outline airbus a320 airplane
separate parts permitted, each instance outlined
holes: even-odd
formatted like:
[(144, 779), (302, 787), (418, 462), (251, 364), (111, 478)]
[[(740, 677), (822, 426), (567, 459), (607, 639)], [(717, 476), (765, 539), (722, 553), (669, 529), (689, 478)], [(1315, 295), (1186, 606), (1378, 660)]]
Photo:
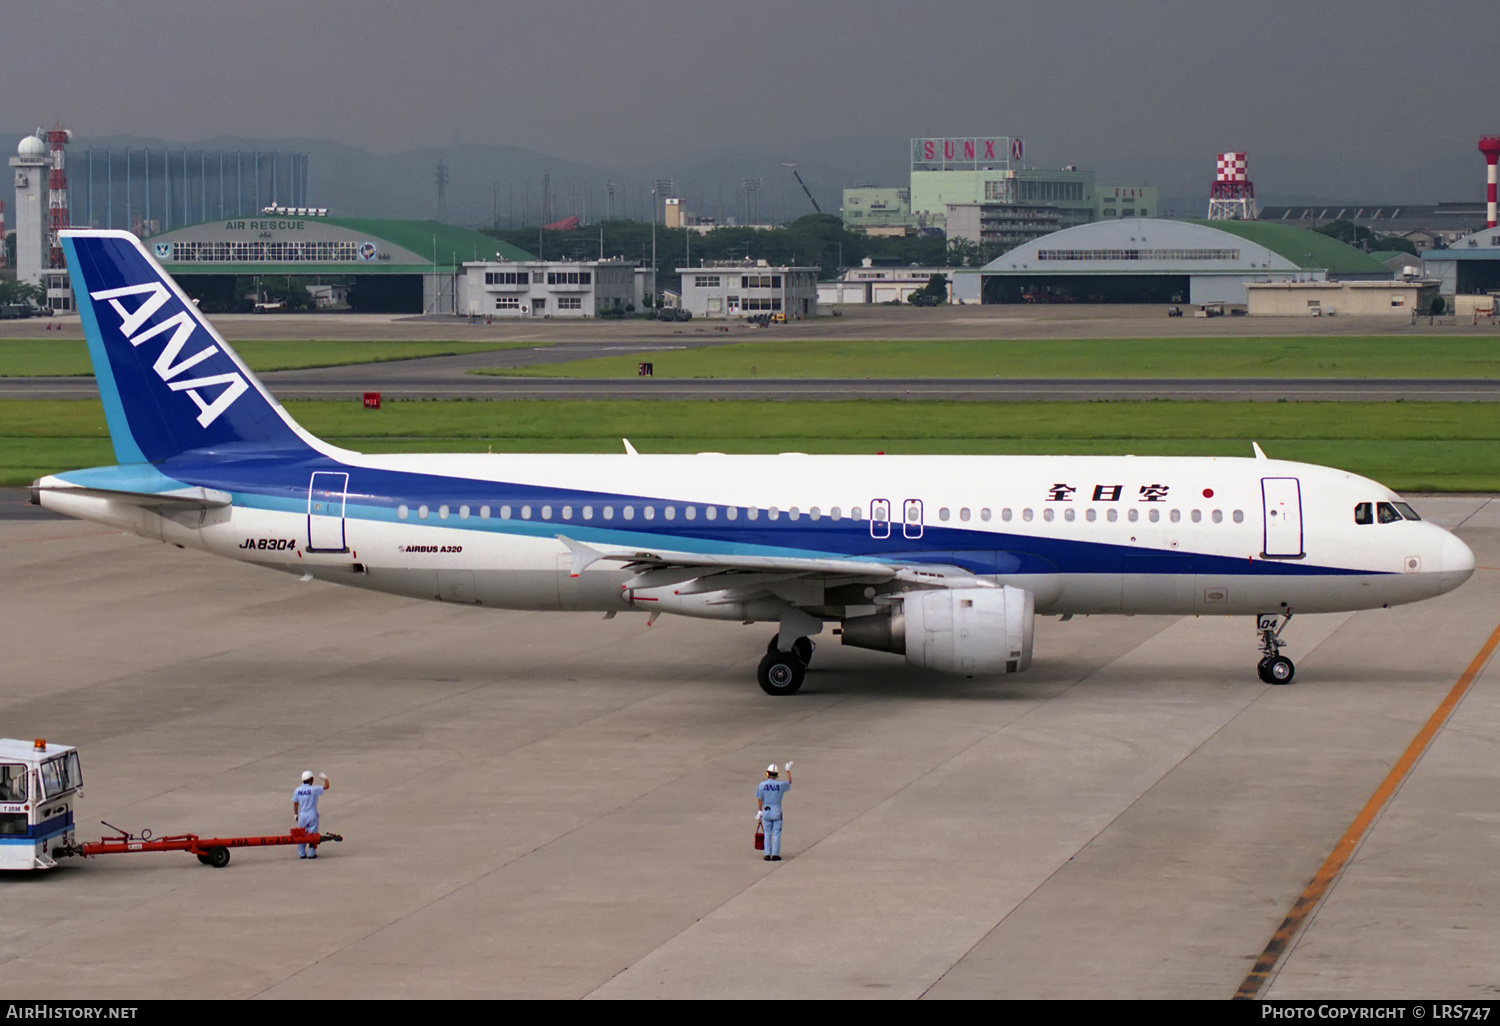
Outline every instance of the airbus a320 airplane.
[(1285, 685), (1295, 674), (1281, 635), (1292, 614), (1357, 610), (1417, 601), (1450, 591), (1471, 577), (1475, 558), (1463, 541), (1427, 522), (1383, 485), (1333, 468), (1256, 458), (720, 455), (365, 455), (328, 445), (296, 424), (131, 234), (111, 231), (67, 231), (61, 235), (118, 465), (47, 475), (32, 486), (32, 501), (54, 510), (171, 543), (315, 579), (419, 598), (513, 609), (664, 613), (778, 626), (758, 673), (765, 692), (789, 696), (801, 687), (816, 635), (832, 623), (844, 644), (904, 655), (908, 665), (964, 674), (1017, 673), (1031, 664), (1034, 616), (1089, 614), (1240, 614), (1257, 616), (1263, 681)]

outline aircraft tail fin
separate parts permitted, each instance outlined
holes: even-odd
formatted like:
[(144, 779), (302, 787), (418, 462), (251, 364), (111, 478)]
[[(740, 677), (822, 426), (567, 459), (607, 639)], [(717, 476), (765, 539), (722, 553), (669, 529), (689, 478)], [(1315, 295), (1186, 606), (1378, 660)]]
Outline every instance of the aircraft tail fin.
[(191, 450), (238, 452), (255, 451), (312, 455), (317, 440), (295, 423), (135, 236), (125, 231), (69, 230), (59, 233), (118, 463), (156, 463)]

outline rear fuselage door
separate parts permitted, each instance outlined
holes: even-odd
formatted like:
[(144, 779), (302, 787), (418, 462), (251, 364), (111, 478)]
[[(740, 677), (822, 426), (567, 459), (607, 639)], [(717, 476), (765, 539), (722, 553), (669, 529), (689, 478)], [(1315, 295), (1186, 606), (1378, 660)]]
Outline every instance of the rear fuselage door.
[(1267, 558), (1302, 558), (1304, 551), (1300, 483), (1297, 478), (1262, 478), (1264, 517), (1264, 546), (1262, 555)]
[(311, 476), (308, 498), (308, 552), (347, 552), (344, 519), (348, 474), (341, 472), (314, 472)]

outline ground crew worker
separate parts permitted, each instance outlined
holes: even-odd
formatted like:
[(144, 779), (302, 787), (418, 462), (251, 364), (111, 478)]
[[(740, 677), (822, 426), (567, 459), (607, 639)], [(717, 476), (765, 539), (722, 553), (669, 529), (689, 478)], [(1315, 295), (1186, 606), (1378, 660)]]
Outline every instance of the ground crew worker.
[[(326, 773), (317, 775), (321, 780), (321, 785), (314, 784), (315, 774), (309, 770), (302, 773), (302, 783), (293, 793), (295, 825), (311, 833), (317, 833), (319, 829), (319, 817), (318, 804), (320, 797), (330, 789), (330, 782)], [(310, 859), (317, 859), (316, 846), (312, 846), (310, 852), (307, 844), (298, 844), (299, 858)]]
[(781, 861), (780, 846), (783, 821), (782, 803), (784, 795), (792, 786), (791, 772), (793, 763), (789, 761), (786, 765), (786, 781), (780, 781), (778, 766), (773, 763), (767, 767), (765, 780), (759, 784), (756, 791), (758, 811), (764, 837), (764, 861)]

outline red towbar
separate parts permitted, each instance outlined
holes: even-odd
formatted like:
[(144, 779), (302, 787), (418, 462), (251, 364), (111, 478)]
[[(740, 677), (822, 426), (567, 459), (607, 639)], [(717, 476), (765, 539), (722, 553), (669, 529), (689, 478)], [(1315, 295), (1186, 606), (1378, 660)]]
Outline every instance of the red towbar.
[(54, 849), (52, 855), (56, 858), (73, 856), (90, 857), (106, 854), (121, 854), (151, 851), (184, 851), (196, 856), (201, 863), (222, 869), (230, 862), (230, 848), (295, 845), (308, 845), (315, 848), (324, 841), (341, 842), (343, 836), (333, 833), (311, 833), (295, 827), (288, 834), (221, 838), (205, 838), (192, 834), (153, 838), (149, 829), (137, 836), (105, 822), (105, 826), (118, 831), (118, 835), (91, 842), (85, 842)]

